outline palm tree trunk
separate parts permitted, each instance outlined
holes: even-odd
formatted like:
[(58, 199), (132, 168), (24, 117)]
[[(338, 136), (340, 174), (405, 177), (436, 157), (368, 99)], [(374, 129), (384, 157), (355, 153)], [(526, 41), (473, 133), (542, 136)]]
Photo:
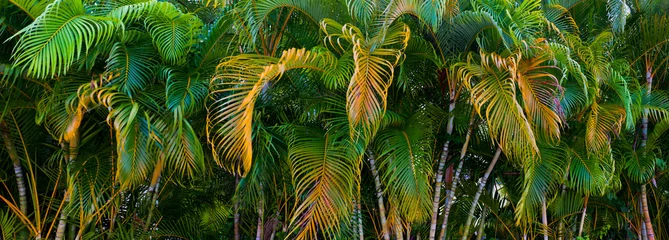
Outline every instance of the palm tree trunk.
[[(564, 220), (562, 219), (559, 220), (558, 231), (558, 240), (563, 240), (565, 232), (564, 231)], [(565, 182), (569, 179), (568, 178), (570, 167), (570, 162), (567, 167), (565, 175), (563, 179), (563, 182)], [(562, 184), (561, 188), (562, 188), (561, 192), (563, 196), (566, 192), (566, 184)]]
[(375, 157), (372, 151), (368, 150), (367, 152), (368, 156), (368, 160), (370, 165), (370, 169), (372, 173), (374, 180), (376, 193), (378, 204), (382, 230), (382, 235), (385, 240), (390, 240), (390, 237), (387, 224), (386, 213), (383, 197), (383, 193), (381, 184), (378, 172), (375, 165)]
[(27, 210), (28, 206), (27, 203), (26, 185), (22, 175), (24, 175), (19, 156), (14, 145), (13, 139), (10, 130), (3, 119), (0, 123), (0, 131), (7, 151), (9, 156), (12, 161), (14, 169), (17, 184), (19, 195), (19, 208), (23, 215), (27, 215)]
[(151, 225), (154, 212), (157, 204), (156, 205), (157, 198), (159, 194), (158, 191), (161, 174), (163, 167), (163, 161), (164, 155), (162, 152), (158, 161), (155, 166), (150, 185), (148, 191), (147, 197), (150, 201), (150, 206), (148, 214), (147, 219), (144, 225), (144, 232), (148, 231)]
[[(234, 239), (236, 240), (240, 240), (239, 221), (240, 223), (240, 214), (239, 210), (240, 206), (240, 200), (237, 198), (235, 198), (234, 213)], [(237, 187), (239, 183), (239, 176), (237, 175), (235, 175), (235, 187)]]
[[(646, 185), (645, 184), (641, 186), (641, 195), (642, 209), (644, 217), (644, 224), (646, 228), (648, 240), (653, 240), (655, 239), (653, 227), (650, 219), (650, 215), (648, 210), (647, 197)], [(645, 155), (646, 151), (645, 147), (647, 143), (648, 127), (648, 120), (649, 110), (644, 108), (644, 113), (642, 119), (642, 128), (641, 149)], [(653, 78), (652, 68), (647, 59), (646, 75), (646, 79), (647, 83), (646, 88), (646, 93), (649, 98), (652, 90)]]
[(355, 207), (356, 213), (358, 232), (359, 236), (359, 240), (364, 240), (363, 221), (362, 222), (361, 206), (360, 201), (356, 201)]
[(259, 185), (260, 191), (260, 197), (258, 203), (257, 210), (258, 216), (257, 227), (257, 231), (256, 240), (262, 240), (264, 235), (264, 224), (263, 217), (264, 213), (263, 198), (263, 190), (261, 182)]
[(544, 240), (548, 240), (548, 234), (549, 228), (548, 228), (547, 209), (545, 195), (542, 199), (542, 219), (543, 231), (543, 236)]
[(461, 173), (464, 163), (464, 158), (468, 150), (468, 146), (474, 126), (475, 114), (475, 110), (472, 110), (470, 117), (470, 123), (469, 121), (468, 131), (466, 135), (465, 141), (461, 149), (459, 159), (459, 163), (454, 174), (451, 187), (447, 194), (445, 201), (444, 217), (443, 217), (441, 229), (439, 239), (445, 239), (447, 230), (448, 219), (450, 215), (450, 210), (454, 202), (454, 198), (455, 194), (459, 181), (459, 177)]
[(477, 204), (479, 199), (482, 194), (483, 190), (485, 187), (488, 179), (493, 169), (501, 154), (501, 149), (502, 148), (498, 147), (495, 154), (488, 167), (484, 175), (479, 184), (479, 188), (476, 193), (472, 201), (472, 205), (469, 212), (468, 217), (466, 221), (465, 226), (463, 231), (462, 240), (467, 240), (468, 235), (472, 220), (473, 219)]
[[(441, 153), (437, 168), (437, 172), (435, 182), (435, 189), (433, 199), (432, 212), (430, 228), (429, 236), (428, 240), (434, 240), (436, 235), (437, 219), (438, 219), (441, 194), (441, 190), (443, 182), (443, 178), (446, 161), (448, 157), (450, 141), (447, 140), (444, 144), (442, 148), (442, 153)], [(450, 90), (449, 109), (449, 114), (451, 114), (447, 125), (446, 132), (449, 137), (452, 134), (454, 126), (454, 115), (452, 115), (453, 111), (455, 107), (455, 94), (454, 90)]]
[(645, 184), (641, 186), (641, 191), (642, 209), (644, 217), (644, 224), (647, 232), (646, 237), (647, 235), (648, 240), (655, 240), (655, 237), (653, 228), (650, 217), (648, 204), (647, 201), (647, 197), (646, 184)]
[(71, 118), (67, 128), (72, 132), (65, 134), (71, 134), (69, 141), (66, 143), (61, 143), (61, 146), (66, 154), (65, 153), (66, 167), (67, 189), (65, 193), (65, 201), (64, 206), (60, 213), (61, 215), (59, 221), (55, 239), (58, 240), (62, 240), (65, 232), (67, 217), (66, 213), (70, 202), (70, 197), (73, 190), (71, 181), (70, 164), (77, 158), (78, 154), (78, 150), (80, 138), (79, 128), (81, 121), (83, 117), (83, 113), (78, 112)]
[(582, 210), (582, 213), (581, 218), (578, 231), (578, 237), (582, 237), (582, 234), (584, 226), (585, 219), (587, 214), (588, 196), (585, 197), (583, 212)]
[(476, 239), (479, 240), (481, 240), (484, 234), (485, 224), (485, 220), (487, 216), (487, 214), (489, 210), (486, 208), (484, 208), (481, 216), (480, 221), (479, 227), (477, 231), (477, 235)]

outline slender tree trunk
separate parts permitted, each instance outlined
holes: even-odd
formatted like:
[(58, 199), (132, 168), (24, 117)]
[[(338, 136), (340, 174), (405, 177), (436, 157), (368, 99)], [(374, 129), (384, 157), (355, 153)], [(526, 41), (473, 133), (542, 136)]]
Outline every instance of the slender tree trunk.
[(468, 235), (471, 224), (476, 208), (479, 199), (482, 194), (483, 190), (485, 187), (488, 179), (494, 167), (500, 156), (502, 148), (498, 147), (495, 154), (488, 167), (484, 175), (479, 184), (479, 188), (476, 193), (472, 201), (472, 205), (469, 212), (468, 217), (465, 224), (462, 237), (462, 240), (467, 240)]
[(149, 228), (151, 227), (154, 213), (157, 203), (156, 203), (158, 195), (159, 195), (158, 191), (161, 174), (163, 167), (163, 161), (164, 155), (162, 152), (158, 161), (155, 166), (150, 185), (148, 191), (147, 197), (149, 201), (150, 206), (148, 214), (147, 219), (144, 225), (144, 233), (148, 232)]
[(485, 224), (485, 220), (487, 216), (487, 214), (489, 210), (486, 208), (484, 208), (481, 216), (480, 221), (479, 227), (477, 231), (477, 235), (476, 239), (479, 240), (481, 240), (484, 235)]
[[(437, 221), (439, 214), (439, 209), (441, 194), (441, 190), (443, 182), (443, 175), (444, 169), (448, 156), (449, 150), (450, 140), (447, 140), (444, 144), (442, 148), (442, 152), (437, 166), (437, 170), (435, 182), (435, 189), (433, 199), (432, 212), (430, 228), (429, 236), (428, 240), (434, 240), (436, 236)], [(452, 115), (453, 111), (455, 107), (455, 94), (454, 90), (450, 90), (449, 107), (449, 114), (451, 114), (447, 124), (446, 132), (449, 138), (453, 132), (454, 124), (454, 115)]]
[(549, 230), (548, 226), (547, 211), (546, 200), (545, 196), (543, 197), (542, 198), (542, 218), (543, 232), (543, 236), (544, 240), (548, 240), (548, 234)]
[[(563, 240), (565, 232), (564, 231), (564, 219), (560, 219), (559, 221), (558, 230), (558, 240)], [(570, 167), (570, 163), (568, 164), (565, 175), (563, 179), (563, 182), (565, 182), (569, 179), (568, 178)], [(561, 188), (562, 188), (561, 192), (563, 196), (566, 192), (566, 185), (564, 184), (562, 184)]]
[(470, 141), (474, 126), (475, 114), (475, 110), (472, 110), (470, 117), (470, 120), (465, 140), (460, 152), (459, 161), (458, 165), (454, 174), (450, 190), (447, 191), (447, 195), (445, 201), (444, 217), (443, 217), (441, 229), (439, 239), (446, 239), (447, 226), (451, 208), (454, 203), (454, 198), (457, 187), (459, 183), (459, 177), (461, 173), (464, 163), (464, 158), (468, 150), (468, 146)]
[[(239, 210), (240, 206), (240, 201), (236, 196), (235, 200), (234, 211), (234, 239), (236, 240), (240, 240), (240, 232), (239, 230), (240, 214)], [(236, 189), (239, 183), (239, 176), (237, 175), (235, 175), (236, 180), (235, 183), (235, 184)]]
[[(650, 215), (648, 210), (647, 197), (646, 184), (641, 186), (641, 195), (642, 209), (644, 217), (644, 223), (646, 228), (648, 240), (655, 240), (654, 230), (650, 219)], [(647, 143), (648, 129), (648, 120), (649, 110), (644, 108), (644, 113), (642, 119), (642, 134), (641, 149), (645, 157), (646, 150), (645, 147)], [(646, 93), (649, 98), (651, 95), (653, 80), (652, 65), (651, 67), (649, 61), (647, 58), (646, 69), (646, 76), (647, 86)]]
[(24, 175), (20, 160), (12, 138), (11, 133), (9, 129), (4, 120), (0, 121), (0, 131), (7, 151), (9, 156), (12, 161), (18, 189), (19, 195), (19, 207), (22, 214), (27, 216), (27, 209), (28, 207), (27, 202), (26, 185), (23, 177)]
[(70, 193), (66, 189), (65, 194), (65, 203), (63, 203), (63, 208), (61, 209), (59, 221), (57, 228), (55, 240), (62, 240), (65, 234), (66, 224), (67, 219), (66, 208), (69, 204), (70, 200)]
[(356, 213), (358, 232), (359, 236), (359, 240), (364, 240), (364, 234), (362, 217), (361, 210), (361, 206), (360, 201), (356, 201), (355, 210), (356, 208), (357, 213)]
[(370, 165), (370, 169), (372, 173), (374, 179), (377, 201), (378, 201), (379, 213), (381, 222), (382, 232), (383, 238), (386, 240), (390, 240), (390, 235), (387, 224), (386, 213), (383, 197), (383, 193), (381, 184), (378, 172), (376, 168), (375, 161), (375, 157), (372, 151), (368, 150), (367, 152), (368, 156), (368, 160)]
[(68, 124), (68, 128), (70, 132), (66, 133), (66, 140), (70, 140), (66, 143), (62, 143), (61, 145), (66, 154), (65, 155), (66, 165), (67, 189), (65, 193), (65, 202), (63, 208), (60, 213), (61, 214), (57, 230), (55, 240), (62, 240), (64, 236), (66, 226), (67, 216), (67, 210), (70, 202), (70, 198), (73, 190), (70, 170), (71, 164), (77, 158), (78, 154), (78, 150), (80, 138), (79, 126), (83, 117), (83, 113), (77, 112), (70, 120)]
[(647, 236), (648, 240), (655, 240), (655, 236), (653, 228), (651, 221), (648, 204), (647, 201), (647, 197), (646, 184), (645, 184), (641, 186), (641, 191), (642, 209), (644, 217), (644, 224), (647, 232)]
[(581, 217), (578, 232), (578, 237), (582, 237), (582, 234), (584, 226), (585, 219), (587, 214), (588, 196), (585, 197), (584, 206)]
[(259, 184), (260, 192), (260, 196), (257, 208), (258, 215), (257, 230), (256, 240), (262, 240), (264, 235), (263, 230), (264, 232), (264, 223), (263, 219), (264, 213), (264, 209), (263, 202), (264, 204), (263, 197), (263, 190), (262, 183)]

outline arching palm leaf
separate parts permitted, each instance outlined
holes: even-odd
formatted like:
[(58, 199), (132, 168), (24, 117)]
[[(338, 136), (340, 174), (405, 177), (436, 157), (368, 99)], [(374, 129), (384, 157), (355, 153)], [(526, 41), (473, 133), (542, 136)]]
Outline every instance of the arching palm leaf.
[(301, 127), (295, 127), (291, 132), (291, 138), (289, 142), (289, 156), (295, 189), (296, 196), (299, 201), (291, 219), (292, 232), (296, 232), (295, 239), (316, 239), (320, 230), (327, 235), (338, 233), (341, 225), (350, 217), (352, 207), (355, 166), (354, 161), (358, 159), (353, 146), (344, 134), (333, 132), (322, 133), (320, 130)]
[(29, 75), (39, 78), (45, 78), (49, 76), (65, 74), (76, 59), (91, 49), (93, 45), (109, 40), (118, 27), (113, 18), (107, 17), (99, 17), (87, 15), (82, 0), (69, 1), (58, 0), (47, 7), (44, 13), (28, 26), (20, 31), (15, 36), (21, 35), (13, 57), (15, 60), (14, 64), (25, 69)]
[(239, 55), (229, 58), (219, 65), (220, 72), (211, 82), (210, 87), (211, 91), (210, 96), (215, 100), (209, 108), (208, 121), (208, 140), (214, 151), (214, 156), (216, 160), (230, 170), (244, 174), (251, 168), (252, 158), (252, 129), (253, 113), (256, 99), (269, 82), (279, 78), (285, 71), (298, 68), (305, 68), (319, 70), (326, 68), (334, 67), (334, 56), (326, 51), (307, 51), (303, 49), (291, 49), (283, 52), (282, 57), (278, 59), (259, 55)]

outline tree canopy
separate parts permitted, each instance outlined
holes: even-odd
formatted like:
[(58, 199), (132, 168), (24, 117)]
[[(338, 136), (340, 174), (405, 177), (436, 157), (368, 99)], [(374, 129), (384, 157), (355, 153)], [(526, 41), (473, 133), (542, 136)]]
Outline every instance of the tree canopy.
[(0, 179), (0, 239), (423, 239), (669, 239), (669, 180), (667, 131), (669, 127), (669, 15), (669, 3), (661, 0), (121, 0), (0, 0), (0, 133), (2, 137)]

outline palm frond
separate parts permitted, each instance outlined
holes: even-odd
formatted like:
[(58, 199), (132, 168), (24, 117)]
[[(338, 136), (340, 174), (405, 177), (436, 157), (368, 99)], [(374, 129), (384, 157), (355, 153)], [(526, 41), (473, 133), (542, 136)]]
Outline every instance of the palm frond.
[(146, 19), (146, 27), (152, 38), (162, 58), (171, 64), (183, 64), (191, 48), (196, 42), (197, 37), (201, 30), (202, 26), (201, 20), (196, 16), (192, 14), (184, 14), (174, 11), (161, 11), (161, 12), (149, 15)]
[(428, 217), (431, 207), (431, 191), (430, 180), (433, 173), (432, 169), (433, 149), (435, 141), (435, 133), (439, 120), (429, 114), (419, 113), (408, 120), (407, 126), (400, 128), (392, 128), (379, 133), (375, 140), (380, 168), (384, 170), (382, 176), (387, 195), (391, 198), (396, 199), (398, 211), (404, 220), (410, 223), (422, 221)]
[(75, 60), (91, 49), (93, 45), (110, 40), (115, 31), (119, 28), (118, 23), (112, 18), (87, 15), (83, 2), (79, 0), (59, 0), (48, 5), (43, 14), (36, 18), (34, 22), (17, 33), (14, 37), (21, 35), (13, 56), (15, 60), (14, 64), (24, 69), (28, 74), (37, 78), (46, 78), (50, 76), (65, 74)]
[(282, 57), (279, 59), (258, 55), (244, 54), (230, 57), (219, 65), (219, 74), (210, 82), (210, 97), (215, 99), (210, 107), (207, 120), (208, 140), (214, 151), (214, 156), (217, 162), (232, 171), (244, 174), (252, 167), (252, 130), (253, 112), (256, 99), (271, 81), (281, 77), (284, 72), (292, 69), (303, 68), (319, 70), (332, 67), (335, 58), (330, 52), (318, 50), (314, 51), (308, 51), (304, 49), (291, 49), (283, 52)]
[[(150, 43), (136, 43), (130, 42), (128, 43), (118, 42), (113, 45), (107, 63), (106, 70), (109, 77), (109, 81), (113, 84), (119, 84), (119, 90), (131, 97), (135, 96), (139, 91), (144, 90), (153, 77), (154, 67), (157, 63), (157, 59), (155, 57), (156, 53), (153, 47)], [(128, 46), (130, 44), (135, 46)]]
[(348, 222), (352, 211), (355, 160), (359, 158), (356, 154), (346, 134), (331, 132), (324, 133), (319, 130), (302, 127), (296, 127), (290, 131), (289, 156), (295, 189), (295, 195), (298, 200), (297, 207), (290, 220), (291, 232), (296, 233), (295, 239), (317, 239), (320, 232), (329, 235), (339, 232), (341, 223)]

